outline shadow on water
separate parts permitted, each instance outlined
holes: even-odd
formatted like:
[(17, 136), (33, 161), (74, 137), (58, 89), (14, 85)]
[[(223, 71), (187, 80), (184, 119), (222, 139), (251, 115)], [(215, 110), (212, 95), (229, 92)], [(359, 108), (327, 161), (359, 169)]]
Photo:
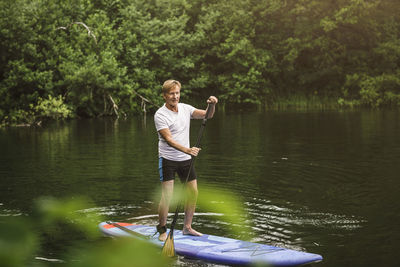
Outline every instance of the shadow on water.
[[(256, 112), (235, 114), (220, 112), (208, 122), (203, 141), (203, 149), (196, 163), (201, 195), (201, 187), (207, 185), (216, 189), (233, 193), (244, 205), (245, 213), (235, 215), (244, 219), (243, 232), (232, 234), (229, 230), (234, 225), (222, 219), (224, 213), (212, 212), (199, 203), (193, 226), (204, 233), (234, 237), (239, 239), (250, 233), (250, 240), (324, 255), (322, 266), (396, 266), (395, 256), (400, 246), (398, 228), (400, 209), (397, 201), (400, 184), (398, 179), (400, 151), (400, 114), (396, 111)], [(145, 120), (140, 117), (123, 120), (78, 120), (58, 125), (51, 125), (41, 128), (0, 129), (0, 144), (2, 151), (0, 158), (0, 216), (13, 216), (30, 215), (32, 200), (41, 196), (68, 197), (75, 195), (83, 195), (92, 200), (92, 208), (78, 211), (84, 213), (93, 212), (107, 219), (157, 225), (157, 139), (152, 116), (147, 116)], [(204, 263), (180, 258), (177, 264), (185, 266), (214, 266)], [(195, 139), (199, 125), (198, 121), (192, 123), (191, 139)], [(57, 250), (49, 247), (49, 254), (56, 258)]]

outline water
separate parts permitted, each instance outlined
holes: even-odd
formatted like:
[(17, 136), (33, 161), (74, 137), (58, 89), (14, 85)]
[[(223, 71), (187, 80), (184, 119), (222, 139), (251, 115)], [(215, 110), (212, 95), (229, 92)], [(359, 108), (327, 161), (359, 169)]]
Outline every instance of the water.
[[(241, 199), (247, 213), (243, 231), (250, 231), (252, 241), (276, 245), (321, 254), (325, 259), (317, 266), (397, 266), (396, 256), (400, 246), (399, 229), (400, 209), (398, 193), (400, 189), (399, 173), (400, 169), (400, 113), (396, 111), (322, 111), (308, 112), (243, 112), (239, 113), (219, 112), (207, 124), (201, 152), (196, 164), (200, 185), (205, 184), (236, 194)], [(126, 120), (78, 120), (35, 128), (0, 129), (0, 216), (18, 216), (30, 214), (33, 200), (41, 196), (66, 197), (84, 195), (90, 199), (94, 207), (80, 212), (93, 211), (104, 216), (108, 219), (153, 224), (157, 223), (156, 209), (157, 167), (157, 140), (152, 115), (144, 119), (139, 117)], [(213, 213), (199, 207), (195, 217), (194, 228), (203, 232), (216, 235), (232, 235), (226, 229), (231, 226), (222, 219), (222, 214)], [(41, 257), (62, 260), (60, 251), (69, 249), (67, 245), (56, 248), (50, 245)], [(179, 259), (178, 265), (189, 266), (210, 266), (214, 265), (186, 259)], [(194, 142), (200, 125), (198, 120), (192, 124), (192, 142)], [(241, 238), (240, 233), (230, 237)]]

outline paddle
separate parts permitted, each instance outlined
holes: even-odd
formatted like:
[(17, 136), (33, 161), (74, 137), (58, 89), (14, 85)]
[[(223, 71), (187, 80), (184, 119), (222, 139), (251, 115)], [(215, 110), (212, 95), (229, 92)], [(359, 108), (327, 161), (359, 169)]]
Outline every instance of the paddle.
[[(162, 254), (166, 256), (171, 257), (175, 256), (175, 250), (174, 245), (173, 234), (179, 211), (182, 205), (182, 199), (177, 206), (175, 212), (168, 236), (163, 246), (162, 253)], [(209, 114), (212, 105), (216, 105), (213, 103), (209, 103), (211, 104), (208, 104), (206, 113), (201, 125), (197, 138), (196, 144), (195, 147), (200, 147), (200, 143)], [(194, 164), (196, 157), (192, 156), (188, 173), (184, 184), (183, 186), (184, 188), (189, 178), (190, 173), (194, 165)]]
[(144, 239), (149, 239), (149, 237), (142, 234), (138, 233), (123, 226), (117, 223), (109, 221), (105, 222), (110, 225), (112, 225), (122, 230), (123, 231), (128, 233), (134, 236)]

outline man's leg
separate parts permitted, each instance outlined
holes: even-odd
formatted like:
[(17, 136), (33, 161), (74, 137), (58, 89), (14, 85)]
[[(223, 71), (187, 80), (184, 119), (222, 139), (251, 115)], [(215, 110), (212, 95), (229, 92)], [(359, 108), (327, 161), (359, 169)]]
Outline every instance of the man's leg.
[(194, 215), (198, 193), (197, 184), (197, 179), (187, 182), (186, 187), (186, 194), (185, 213), (183, 233), (184, 234), (197, 236), (201, 236), (202, 234), (196, 231), (191, 227), (192, 221)]
[[(170, 180), (168, 181), (162, 182), (162, 189), (161, 198), (158, 209), (159, 217), (159, 225), (161, 226), (165, 226), (167, 222), (167, 218), (169, 209), (169, 205), (172, 198), (174, 185), (174, 180)], [(160, 234), (159, 239), (161, 241), (165, 241), (167, 237), (167, 233), (162, 233), (164, 234)]]

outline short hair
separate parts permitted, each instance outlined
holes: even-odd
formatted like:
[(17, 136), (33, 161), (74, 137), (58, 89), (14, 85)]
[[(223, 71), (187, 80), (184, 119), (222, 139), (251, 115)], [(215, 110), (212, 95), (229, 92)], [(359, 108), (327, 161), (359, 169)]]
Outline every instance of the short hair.
[(164, 82), (162, 89), (162, 93), (164, 94), (169, 93), (169, 91), (177, 86), (178, 86), (180, 90), (181, 86), (181, 83), (179, 81), (175, 80), (168, 80)]

